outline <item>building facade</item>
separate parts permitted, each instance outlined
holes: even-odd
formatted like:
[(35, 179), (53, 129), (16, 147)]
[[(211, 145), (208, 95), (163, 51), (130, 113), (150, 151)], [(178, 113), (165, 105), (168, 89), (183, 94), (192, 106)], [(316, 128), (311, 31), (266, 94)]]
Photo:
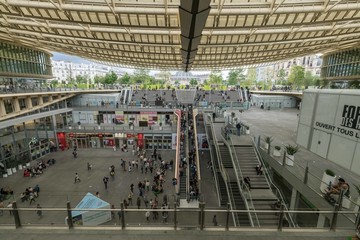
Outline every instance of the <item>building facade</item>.
[(95, 76), (105, 76), (107, 73), (114, 72), (120, 77), (126, 73), (121, 69), (97, 64), (77, 63), (70, 62), (66, 61), (56, 61), (52, 60), (53, 72), (55, 80), (59, 82), (63, 82), (68, 83), (70, 79), (75, 79), (77, 75), (89, 79), (90, 83), (94, 83)]
[(338, 80), (343, 81), (360, 80), (360, 48), (355, 48), (333, 53), (331, 53), (323, 56), (323, 64), (321, 68), (321, 78), (325, 80), (329, 80), (334, 81)]

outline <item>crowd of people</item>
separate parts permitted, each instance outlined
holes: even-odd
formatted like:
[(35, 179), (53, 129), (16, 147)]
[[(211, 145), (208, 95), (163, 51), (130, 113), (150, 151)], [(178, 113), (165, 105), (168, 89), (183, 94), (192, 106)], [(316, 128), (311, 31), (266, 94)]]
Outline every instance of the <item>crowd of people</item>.
[(194, 131), (193, 113), (193, 109), (191, 105), (189, 105), (188, 108), (188, 135), (189, 147), (188, 151), (190, 172), (189, 181), (189, 194), (190, 200), (194, 200), (198, 199), (199, 194), (198, 181), (198, 177), (197, 172), (198, 174), (198, 168), (196, 160), (196, 156), (197, 154), (195, 146), (195, 139), (196, 135)]
[(36, 177), (41, 175), (44, 171), (45, 170), (50, 166), (55, 164), (56, 162), (56, 160), (54, 159), (51, 159), (47, 160), (43, 160), (36, 163), (33, 167), (29, 167), (25, 169), (24, 169), (23, 173), (23, 177)]

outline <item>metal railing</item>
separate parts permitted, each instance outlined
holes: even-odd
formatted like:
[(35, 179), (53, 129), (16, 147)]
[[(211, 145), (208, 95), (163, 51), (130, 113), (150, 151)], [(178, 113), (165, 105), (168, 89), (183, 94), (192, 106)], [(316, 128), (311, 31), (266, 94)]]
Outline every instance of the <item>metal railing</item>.
[[(254, 210), (254, 206), (251, 195), (250, 190), (243, 180), (244, 179), (239, 162), (239, 160), (236, 153), (233, 142), (232, 141), (230, 137), (227, 141), (223, 136), (224, 141), (229, 149), (231, 158), (234, 168), (238, 183), (239, 187), (244, 191), (240, 191), (241, 195), (244, 200), (245, 205), (246, 209), (253, 210)], [(254, 222), (251, 216), (249, 214), (249, 218), (251, 222), (251, 225), (254, 226)], [(257, 216), (255, 213), (255, 218), (259, 226), (259, 221)], [(246, 195), (244, 193), (245, 191)], [(245, 196), (247, 195), (248, 197)]]
[[(231, 209), (234, 209), (235, 204), (234, 203), (233, 195), (231, 189), (228, 185), (228, 183), (229, 179), (225, 169), (221, 160), (220, 150), (218, 144), (214, 128), (214, 125), (212, 121), (212, 116), (207, 115), (210, 121), (210, 125), (212, 133), (213, 139), (213, 143), (215, 147), (220, 173), (221, 171), (222, 175), (224, 178), (225, 185), (228, 193), (228, 197)], [(234, 222), (238, 224), (239, 221), (235, 214), (232, 214)]]
[[(272, 178), (264, 161), (259, 151), (257, 144), (255, 144), (254, 139), (252, 139), (254, 148), (258, 159), (262, 165), (263, 167), (263, 172), (265, 173), (265, 177), (272, 191), (275, 195), (283, 204), (285, 211), (287, 211), (289, 210), (284, 197), (282, 193), (278, 187), (273, 183)], [(287, 217), (288, 221), (289, 220), (291, 228), (292, 227), (296, 227), (297, 225), (290, 214), (288, 214)]]

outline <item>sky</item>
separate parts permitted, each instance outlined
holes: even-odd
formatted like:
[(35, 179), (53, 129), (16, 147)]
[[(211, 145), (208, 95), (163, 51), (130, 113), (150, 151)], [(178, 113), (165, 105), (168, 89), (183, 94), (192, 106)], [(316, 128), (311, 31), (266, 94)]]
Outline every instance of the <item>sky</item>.
[[(80, 57), (70, 55), (56, 52), (52, 52), (53, 56), (52, 59), (56, 61), (67, 61), (75, 63), (95, 64), (99, 64), (82, 58)], [(191, 71), (194, 75), (208, 73), (210, 73), (210, 71)], [(134, 69), (124, 68), (120, 68), (129, 73), (133, 73)], [(226, 78), (228, 74), (229, 71), (222, 71), (223, 78)], [(150, 72), (152, 75), (160, 71), (152, 70)], [(173, 74), (175, 74), (177, 72), (175, 71), (169, 71)]]

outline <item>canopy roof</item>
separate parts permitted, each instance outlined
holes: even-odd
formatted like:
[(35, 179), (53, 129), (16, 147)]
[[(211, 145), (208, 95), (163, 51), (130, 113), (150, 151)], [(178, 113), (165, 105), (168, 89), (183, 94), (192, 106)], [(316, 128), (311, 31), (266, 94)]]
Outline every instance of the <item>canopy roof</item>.
[(16, 42), (20, 44), (79, 56), (99, 62), (117, 66), (136, 68), (149, 68), (175, 70), (215, 70), (232, 69), (248, 65), (259, 65), (311, 54), (328, 52), (360, 45), (360, 1), (356, 0), (155, 0), (51, 0), (47, 1), (37, 0), (0, 0), (0, 39)]

